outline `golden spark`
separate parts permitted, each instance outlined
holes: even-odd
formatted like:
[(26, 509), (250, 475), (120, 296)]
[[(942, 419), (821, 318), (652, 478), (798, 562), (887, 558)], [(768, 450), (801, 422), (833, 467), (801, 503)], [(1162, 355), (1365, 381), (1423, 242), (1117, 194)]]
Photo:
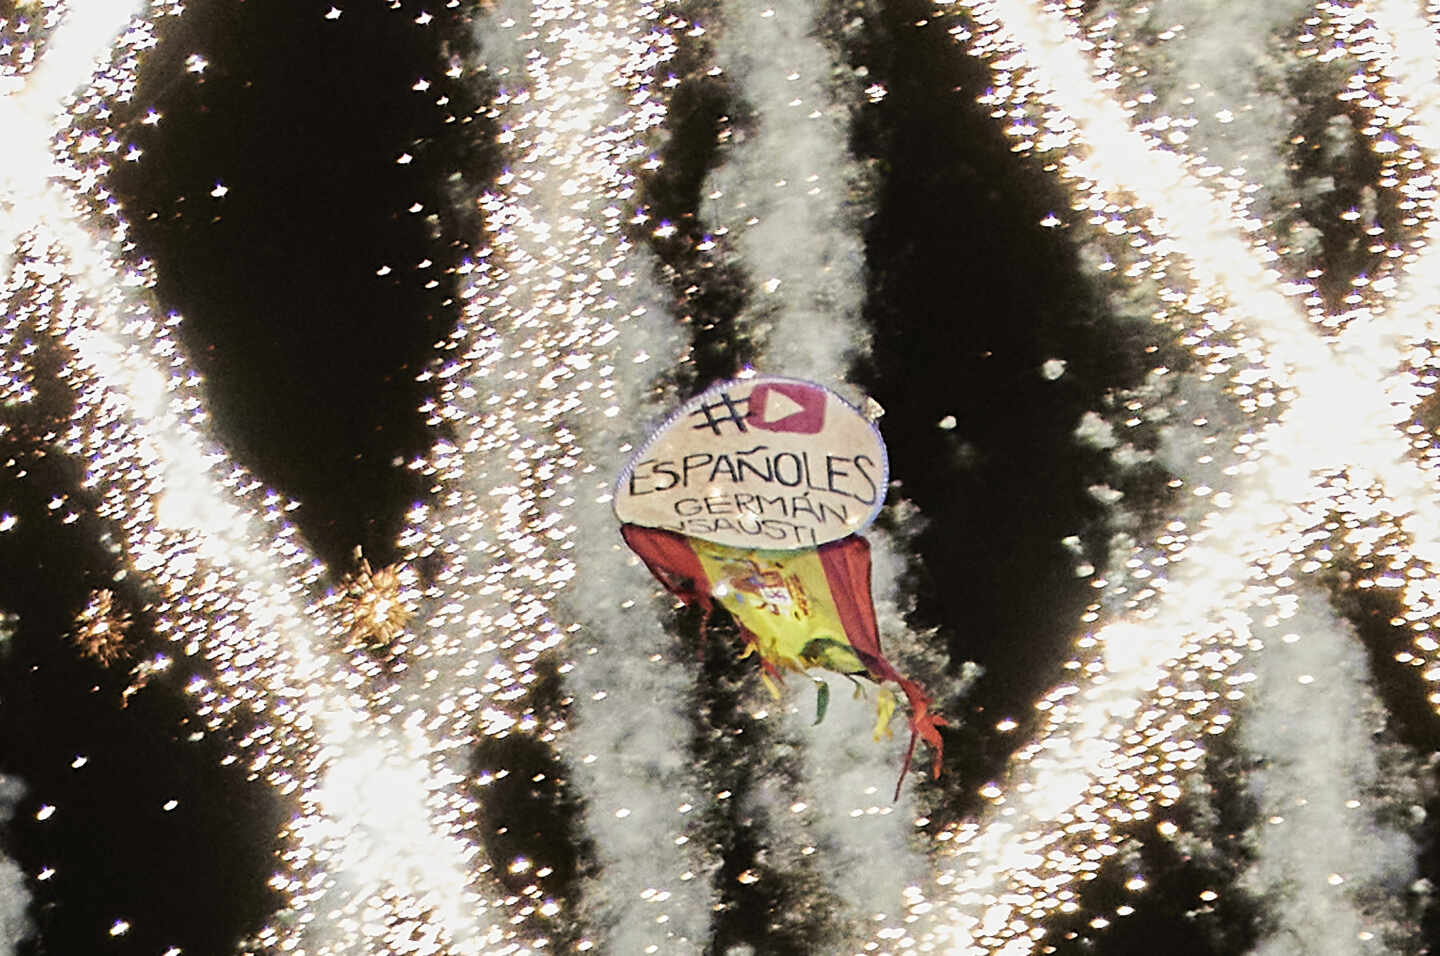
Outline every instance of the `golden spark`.
[(383, 647), (389, 646), (403, 631), (414, 612), (404, 599), (401, 572), (397, 565), (389, 565), (374, 572), (358, 546), (354, 552), (360, 566), (356, 572), (346, 577), (341, 602), (342, 623), (352, 641)]
[(122, 655), (131, 620), (129, 614), (115, 606), (113, 593), (108, 590), (97, 590), (92, 592), (86, 607), (76, 616), (76, 629), (72, 638), (83, 654), (105, 666), (110, 665)]

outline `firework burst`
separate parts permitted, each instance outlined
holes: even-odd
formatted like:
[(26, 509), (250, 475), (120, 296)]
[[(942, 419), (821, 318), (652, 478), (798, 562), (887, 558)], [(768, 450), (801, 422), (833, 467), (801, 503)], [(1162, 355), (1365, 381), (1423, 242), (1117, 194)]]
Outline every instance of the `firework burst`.
[(130, 615), (115, 603), (113, 591), (102, 589), (92, 592), (86, 605), (77, 615), (72, 640), (84, 655), (106, 666), (116, 662), (125, 652), (131, 621)]
[(379, 648), (389, 647), (403, 632), (414, 611), (407, 594), (402, 570), (394, 564), (374, 571), (358, 546), (354, 552), (359, 568), (345, 578), (339, 599), (341, 624), (352, 641)]

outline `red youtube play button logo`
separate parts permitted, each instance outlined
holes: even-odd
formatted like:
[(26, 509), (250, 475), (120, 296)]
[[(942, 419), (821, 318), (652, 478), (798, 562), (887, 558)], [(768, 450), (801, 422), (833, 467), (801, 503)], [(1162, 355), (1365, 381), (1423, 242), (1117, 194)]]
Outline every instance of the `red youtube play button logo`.
[(768, 382), (756, 385), (749, 397), (747, 423), (760, 430), (801, 434), (817, 434), (823, 429), (826, 398), (824, 390), (799, 383)]

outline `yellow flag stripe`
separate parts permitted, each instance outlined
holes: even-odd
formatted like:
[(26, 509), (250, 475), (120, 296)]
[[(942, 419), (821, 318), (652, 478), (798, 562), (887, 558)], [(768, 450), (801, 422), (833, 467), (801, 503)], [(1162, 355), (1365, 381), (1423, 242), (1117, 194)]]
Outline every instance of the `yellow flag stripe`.
[(864, 670), (852, 650), (831, 596), (825, 572), (816, 552), (773, 552), (741, 550), (691, 538), (691, 545), (711, 583), (711, 594), (753, 635), (762, 656), (779, 667), (797, 672), (814, 665), (849, 673)]

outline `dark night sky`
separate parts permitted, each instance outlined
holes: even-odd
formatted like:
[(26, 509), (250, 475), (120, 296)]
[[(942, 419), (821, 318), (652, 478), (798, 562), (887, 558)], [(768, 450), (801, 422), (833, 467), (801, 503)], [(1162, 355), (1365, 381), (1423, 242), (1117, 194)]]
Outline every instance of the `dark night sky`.
[[(156, 262), (158, 304), (185, 317), (180, 335), (208, 386), (216, 435), (242, 463), (303, 504), (295, 519), (320, 556), (341, 564), (357, 543), (382, 563), (391, 553), (402, 510), (424, 492), (397, 463), (423, 451), (429, 439), (415, 410), (425, 393), (413, 380), (456, 317), (454, 267), (483, 233), (472, 202), (497, 167), (468, 20), (447, 10), (422, 27), (417, 3), (354, 5), (327, 21), (328, 3), (199, 0), (166, 31), (145, 67), (128, 136), (145, 154), (112, 177), (141, 249)], [(942, 24), (913, 28), (923, 5), (911, 1), (872, 23), (850, 50), (891, 93), (861, 114), (853, 145), (884, 172), (866, 237), (872, 283), (866, 314), (877, 330), (875, 355), (855, 373), (884, 407), (894, 478), (927, 517), (918, 545), (916, 624), (939, 627), (991, 672), (973, 706), (1021, 714), (1063, 650), (1070, 622), (1089, 597), (1058, 542), (1098, 517), (1084, 490), (1105, 467), (1066, 440), (1080, 412), (1138, 373), (1128, 350), (1091, 348), (1104, 312), (1077, 274), (1073, 250), (1037, 222), (1064, 200), (1048, 175), (1014, 158), (998, 127), (974, 100), (989, 79), (980, 65), (957, 56)], [(59, 875), (36, 889), (39, 955), (95, 951), (216, 953), (263, 920), (273, 901), (263, 887), (277, 811), (263, 787), (218, 764), (221, 745), (188, 743), (184, 703), (150, 694), (117, 712), (115, 681), (90, 663), (54, 653), (54, 637), (106, 565), (79, 532), (44, 547), (50, 561), (70, 567), (70, 587), (48, 587), (40, 614), (12, 588), (0, 597), (27, 613), (0, 688), (4, 769), (29, 785), (9, 842), (28, 873), (53, 864)], [(695, 82), (677, 92), (667, 164), (645, 198), (678, 222), (694, 216), (702, 172), (715, 160), (712, 129), (728, 93)], [(743, 296), (723, 287), (699, 303), (696, 338), (706, 345), (693, 387), (736, 369), (745, 349), (725, 331)], [(1000, 767), (1008, 745), (957, 731), (951, 771), (983, 779)], [(1038, 375), (1038, 365), (1057, 353), (1073, 363), (1060, 385)], [(134, 928), (118, 941), (104, 932), (122, 914)], [(29, 822), (42, 803), (62, 810), (43, 826)], [(137, 122), (152, 107), (164, 117), (153, 127)], [(208, 61), (202, 73), (185, 69), (195, 53)], [(945, 414), (958, 419), (952, 432), (934, 427)], [(179, 810), (155, 810), (173, 795)]]
[[(400, 504), (419, 493), (391, 463), (421, 451), (427, 442), (415, 411), (422, 395), (413, 379), (429, 360), (430, 345), (455, 323), (453, 267), (478, 235), (479, 220), (463, 211), (462, 199), (492, 174), (491, 130), (478, 114), (483, 88), (471, 78), (446, 75), (472, 47), (462, 18), (442, 15), (425, 26), (414, 23), (419, 5), (376, 6), (327, 20), (328, 4), (210, 3), (174, 23), (143, 76), (141, 98), (155, 102), (165, 117), (159, 125), (134, 131), (145, 159), (116, 176), (141, 243), (156, 258), (162, 306), (187, 316), (182, 335), (199, 370), (211, 381), (217, 431), (236, 454), (271, 482), (308, 504), (300, 522), (325, 556), (338, 557), (359, 541), (378, 553), (391, 545)], [(184, 73), (183, 61), (197, 50), (210, 62), (202, 74)], [(228, 190), (220, 199), (210, 195), (219, 182)]]
[[(357, 6), (337, 20), (324, 19), (328, 4), (224, 0), (198, 3), (164, 24), (163, 42), (147, 59), (126, 137), (145, 152), (140, 163), (118, 167), (112, 181), (143, 252), (155, 261), (160, 308), (185, 316), (180, 335), (194, 366), (206, 377), (216, 438), (272, 486), (305, 503), (296, 518), (317, 554), (342, 566), (358, 543), (381, 564), (388, 559), (404, 508), (424, 492), (397, 464), (421, 452), (429, 441), (417, 410), (423, 393), (413, 379), (427, 363), (431, 344), (455, 323), (453, 267), (480, 225), (456, 200), (492, 174), (485, 124), (475, 116), (482, 87), (446, 76), (451, 60), (470, 51), (467, 29), (460, 18), (441, 14), (426, 27), (415, 23), (421, 4)], [(220, 766), (228, 747), (212, 736), (191, 742), (196, 725), (183, 698), (148, 693), (119, 708), (124, 679), (72, 654), (61, 638), (90, 587), (103, 586), (112, 569), (85, 524), (37, 528), (8, 543), (5, 566), (36, 569), (4, 587), (3, 602), (23, 616), (0, 682), (0, 764), (27, 785), (5, 847), (30, 875), (53, 866), (57, 875), (32, 887), (38, 935), (22, 951), (53, 956), (98, 952), (158, 954), (175, 945), (188, 954), (222, 954), (267, 921), (277, 900), (266, 887), (283, 811), (263, 784), (248, 783), (240, 766)], [(42, 512), (47, 487), (66, 484), (66, 466), (31, 454), (28, 480), (5, 483), (6, 506), (19, 514)], [(133, 925), (122, 938), (107, 935), (119, 917)], [(186, 71), (192, 53), (209, 62), (202, 74)], [(33, 818), (44, 804), (59, 808), (43, 825)], [(138, 122), (152, 107), (164, 116), (156, 126)], [(432, 84), (426, 93), (411, 89), (422, 75)]]
[[(145, 153), (112, 176), (140, 249), (156, 263), (158, 304), (185, 317), (180, 336), (207, 384), (215, 435), (240, 462), (303, 505), (294, 518), (318, 555), (340, 568), (358, 543), (377, 565), (391, 558), (403, 510), (425, 490), (399, 463), (421, 454), (431, 440), (416, 409), (427, 393), (414, 379), (457, 318), (454, 267), (484, 236), (474, 200), (499, 168), (469, 18), (447, 8), (420, 25), (421, 2), (347, 4), (339, 20), (326, 19), (329, 0), (194, 0), (147, 59), (126, 137)], [(877, 346), (854, 376), (888, 412), (882, 423), (898, 493), (917, 504), (926, 521), (916, 541), (914, 626), (941, 628), (959, 659), (978, 661), (987, 673), (950, 735), (950, 769), (973, 795), (1019, 741), (963, 727), (965, 716), (1012, 714), (1024, 720), (1067, 649), (1075, 620), (1093, 595), (1059, 541), (1079, 533), (1096, 565), (1104, 564), (1103, 512), (1086, 487), (1109, 479), (1105, 459), (1070, 440), (1080, 414), (1144, 375), (1146, 347), (1170, 347), (1146, 326), (1121, 334), (1062, 232), (1038, 224), (1067, 201), (1051, 176), (1016, 155), (977, 97), (990, 80), (982, 64), (959, 56), (942, 20), (916, 27), (929, 5), (897, 0), (853, 38), (849, 51), (890, 94), (861, 111), (852, 144), (881, 174), (865, 236), (870, 282), (865, 314)], [(88, 521), (0, 536), (0, 564), (23, 570), (0, 583), (0, 603), (23, 615), (0, 672), (0, 769), (28, 787), (2, 845), (31, 875), (53, 865), (57, 876), (32, 886), (39, 937), (21, 952), (57, 956), (93, 953), (218, 955), (265, 922), (276, 901), (265, 887), (280, 811), (265, 788), (220, 762), (226, 747), (212, 737), (194, 743), (185, 700), (150, 692), (119, 708), (121, 679), (76, 656), (57, 639), (89, 591), (113, 573)], [(1199, 934), (1182, 911), (1204, 873), (1178, 864), (1147, 912), (1090, 946), (1086, 926), (1063, 952), (1151, 952), (1160, 933), (1173, 953), (1233, 953), (1250, 939), (1244, 913), (1210, 912)], [(666, 165), (643, 198), (679, 222), (693, 217), (727, 90), (691, 80), (676, 91)], [(692, 384), (733, 371), (747, 356), (726, 330), (744, 295), (727, 285), (692, 300), (699, 359)], [(0, 478), (0, 507), (20, 513), (42, 510), (46, 491), (74, 474), (12, 436), (6, 453), (29, 463), (28, 475)], [(1063, 379), (1048, 381), (1038, 367), (1056, 355), (1069, 363)], [(684, 254), (657, 243), (656, 252), (684, 273)], [(121, 916), (134, 927), (118, 940), (106, 931)], [(197, 52), (209, 63), (202, 73), (187, 72), (186, 59)], [(137, 122), (152, 107), (164, 115), (156, 126)], [(59, 811), (42, 824), (34, 816), (46, 804)]]

